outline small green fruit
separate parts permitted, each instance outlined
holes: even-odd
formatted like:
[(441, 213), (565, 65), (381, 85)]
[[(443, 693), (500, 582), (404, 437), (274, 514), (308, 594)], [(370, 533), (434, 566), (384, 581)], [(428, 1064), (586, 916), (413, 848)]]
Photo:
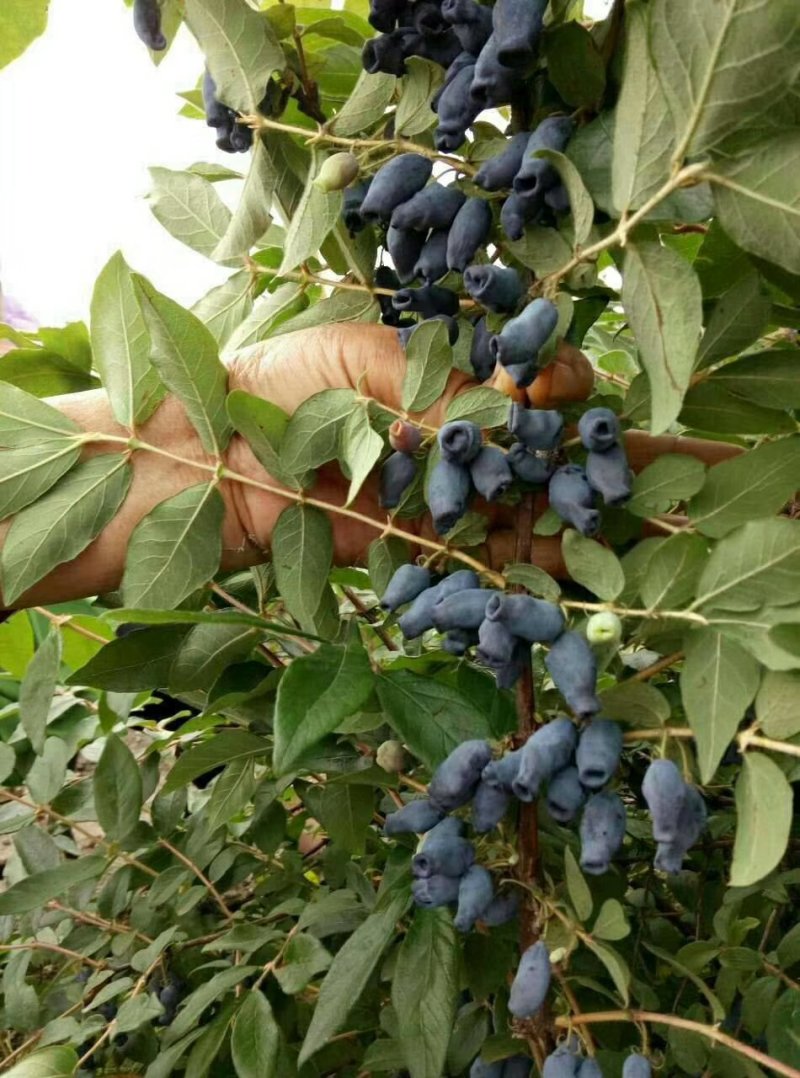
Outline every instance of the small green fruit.
[(341, 190), (347, 187), (355, 180), (359, 173), (359, 164), (357, 159), (351, 152), (339, 152), (328, 157), (323, 163), (318, 174), (312, 183), (325, 193)]
[(618, 644), (622, 638), (622, 622), (617, 615), (609, 611), (604, 611), (593, 615), (588, 620), (586, 631), (587, 638), (592, 645), (599, 645)]
[(405, 762), (405, 754), (402, 744), (396, 740), (388, 740), (379, 745), (376, 755), (376, 763), (384, 770), (391, 773), (402, 772)]

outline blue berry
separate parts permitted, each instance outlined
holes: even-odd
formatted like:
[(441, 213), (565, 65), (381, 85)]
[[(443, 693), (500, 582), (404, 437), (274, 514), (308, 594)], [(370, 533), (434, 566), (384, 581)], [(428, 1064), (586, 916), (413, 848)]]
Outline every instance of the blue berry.
[(381, 469), (379, 487), (379, 503), (381, 507), (388, 509), (396, 508), (400, 503), (404, 494), (413, 481), (416, 475), (417, 466), (413, 456), (395, 451), (384, 462)]
[(463, 192), (453, 186), (447, 187), (434, 182), (395, 208), (392, 214), (391, 222), (395, 227), (422, 231), (430, 229), (448, 229), (466, 198)]
[(417, 879), (437, 875), (461, 877), (474, 861), (474, 851), (471, 843), (461, 837), (447, 836), (435, 836), (430, 832), (421, 851), (412, 858), (412, 873)]
[(520, 168), (515, 177), (513, 185), (516, 193), (528, 199), (543, 197), (545, 192), (560, 182), (559, 174), (553, 165), (547, 160), (533, 156), (539, 149), (549, 149), (563, 151), (572, 133), (574, 125), (568, 117), (553, 116), (546, 119), (540, 123), (529, 139)]
[(543, 298), (538, 298), (525, 307), (521, 314), (506, 323), (499, 334), (493, 337), (491, 346), (495, 358), (506, 367), (521, 364), (535, 363), (541, 348), (547, 341), (555, 329), (558, 321), (558, 310), (551, 301)]
[(506, 753), (501, 757), (488, 763), (482, 773), (482, 782), (508, 792), (512, 791), (514, 781), (518, 773), (520, 764), (522, 750), (518, 749)]
[(523, 236), (526, 224), (531, 218), (533, 214), (533, 208), (530, 203), (515, 192), (511, 193), (505, 200), (501, 209), (500, 218), (501, 229), (507, 238), (513, 242), (521, 240)]
[(381, 608), (391, 613), (401, 606), (412, 601), (431, 585), (431, 574), (429, 569), (413, 564), (407, 564), (399, 567), (393, 575), (380, 601)]
[(397, 311), (421, 313), (425, 319), (441, 314), (452, 316), (457, 315), (459, 308), (458, 295), (449, 289), (436, 285), (427, 284), (417, 288), (405, 288), (396, 292), (392, 299), (392, 305)]
[(468, 420), (455, 420), (445, 423), (438, 432), (437, 440), (440, 447), (443, 459), (455, 464), (466, 464), (473, 460), (479, 453), (482, 442), (481, 430), (476, 424)]
[(456, 629), (446, 631), (442, 643), (442, 649), (449, 653), (460, 657), (466, 654), (467, 650), (478, 643), (478, 636), (477, 631)]
[(477, 630), (485, 616), (486, 605), (495, 592), (489, 589), (467, 589), (442, 598), (435, 605), (432, 615), (434, 626), (441, 632), (457, 629), (462, 630)]
[(555, 410), (527, 408), (514, 401), (511, 406), (508, 424), (508, 429), (529, 450), (551, 451), (558, 445), (562, 437), (564, 423), (562, 414)]
[(675, 842), (679, 836), (679, 819), (688, 795), (689, 788), (677, 766), (671, 760), (658, 759), (651, 762), (645, 774), (642, 784), (642, 793), (652, 817), (654, 839), (658, 842)]
[(461, 878), (458, 892), (458, 905), (454, 921), (455, 927), (462, 932), (466, 932), (470, 930), (488, 907), (494, 896), (494, 888), (492, 878), (489, 872), (481, 866), (473, 864), (464, 874)]
[(511, 1014), (517, 1019), (530, 1018), (539, 1011), (546, 998), (551, 978), (551, 968), (549, 954), (545, 942), (539, 941), (527, 949), (522, 956), (510, 991), (508, 1007)]
[(623, 744), (622, 729), (618, 723), (605, 719), (600, 719), (592, 722), (582, 731), (576, 752), (576, 762), (582, 784), (590, 790), (600, 789), (611, 779), (618, 767)]
[(573, 631), (565, 631), (551, 646), (545, 661), (548, 670), (557, 688), (574, 714), (580, 719), (590, 719), (601, 710), (601, 705), (595, 694), (597, 673), (596, 659), (589, 644), (583, 636)]
[(550, 505), (560, 518), (585, 536), (594, 536), (600, 527), (600, 516), (598, 511), (594, 509), (594, 492), (588, 481), (586, 473), (579, 465), (570, 464), (559, 468), (554, 472), (549, 482), (548, 495)]
[(505, 667), (511, 662), (516, 643), (515, 638), (509, 630), (502, 622), (489, 620), (485, 618), (479, 627), (478, 658), (482, 663), (495, 670)]
[(510, 800), (508, 793), (503, 789), (480, 780), (473, 796), (472, 805), (472, 822), (474, 830), (479, 833), (485, 833), (495, 828), (505, 814)]
[(446, 254), (449, 236), (449, 230), (436, 230), (431, 233), (423, 246), (414, 269), (414, 274), (428, 284), (435, 282), (447, 273), (448, 267)]
[(452, 25), (463, 49), (474, 57), (478, 55), (492, 32), (492, 14), (491, 9), (475, 2), (475, 0), (443, 0), (441, 8), (443, 17)]
[(592, 794), (587, 802), (580, 823), (581, 853), (580, 864), (584, 871), (593, 875), (598, 875), (607, 871), (611, 860), (622, 844), (625, 835), (626, 817), (625, 807), (617, 794), (609, 791)]
[(141, 41), (150, 49), (156, 51), (163, 51), (168, 43), (161, 29), (161, 11), (158, 0), (134, 0), (133, 10), (134, 28)]
[(507, 595), (499, 593), (491, 596), (486, 607), (486, 619), (503, 623), (512, 635), (530, 642), (551, 643), (559, 637), (565, 628), (565, 619), (560, 607), (552, 603), (526, 595)]
[(488, 907), (482, 912), (481, 919), (484, 924), (490, 927), (498, 927), (511, 921), (518, 915), (520, 900), (516, 891), (498, 894), (494, 897)]
[(494, 156), (483, 163), (474, 178), (474, 183), (483, 189), (489, 191), (495, 191), (511, 187), (515, 176), (519, 169), (530, 137), (530, 132), (521, 132), (511, 137), (503, 152)]
[(405, 285), (414, 279), (416, 272), (416, 267), (425, 242), (425, 234), (417, 231), (400, 229), (389, 226), (386, 235), (386, 249), (391, 257), (400, 283)]
[(575, 725), (567, 718), (561, 717), (547, 723), (530, 735), (521, 750), (519, 769), (512, 785), (513, 792), (521, 801), (530, 802), (536, 798), (541, 784), (568, 765), (572, 757), (577, 739), (577, 731)]
[(478, 494), (487, 501), (495, 501), (507, 492), (513, 481), (514, 476), (503, 452), (495, 446), (484, 446), (470, 465), (470, 473), (473, 484)]
[(584, 803), (586, 795), (580, 781), (577, 768), (569, 766), (557, 772), (551, 779), (548, 785), (547, 796), (547, 806), (550, 816), (558, 823), (565, 824), (573, 820)]
[(492, 33), (482, 48), (478, 57), (470, 93), (472, 97), (482, 108), (497, 107), (509, 104), (520, 80), (518, 74), (499, 62), (496, 35)]
[(651, 1078), (652, 1070), (650, 1063), (647, 1058), (638, 1053), (628, 1056), (624, 1064), (622, 1074), (623, 1078)]
[(456, 215), (448, 233), (446, 259), (448, 268), (462, 273), (472, 260), (477, 252), (485, 243), (490, 233), (492, 222), (491, 207), (487, 201), (476, 197), (467, 199)]
[(496, 0), (493, 11), (493, 29), (497, 44), (498, 61), (507, 68), (528, 68), (535, 58), (537, 45), (542, 29), (547, 0)]
[(522, 280), (516, 270), (495, 265), (473, 265), (468, 267), (464, 274), (464, 287), (471, 297), (493, 312), (513, 311), (522, 297), (524, 289)]
[(434, 144), (439, 152), (452, 153), (463, 143), (467, 130), (479, 113), (480, 108), (469, 95), (474, 76), (474, 57), (473, 64), (462, 66), (450, 81), (443, 87), (438, 95), (436, 107), (438, 123), (434, 133)]
[(450, 531), (467, 510), (471, 489), (471, 481), (468, 468), (461, 464), (456, 464), (441, 458), (432, 469), (428, 485), (427, 501), (433, 520), (434, 530), (441, 536)]
[(506, 456), (507, 461), (515, 475), (524, 482), (537, 485), (547, 483), (553, 473), (553, 466), (546, 457), (537, 456), (526, 448), (522, 443), (518, 442), (511, 446)]
[(470, 354), (470, 361), (475, 375), (478, 380), (483, 382), (489, 379), (494, 371), (496, 363), (491, 347), (492, 333), (488, 328), (484, 317), (475, 322)]
[(621, 436), (621, 430), (618, 418), (611, 409), (603, 407), (596, 407), (589, 410), (582, 415), (578, 423), (578, 431), (583, 445), (588, 451), (602, 452), (619, 443)]
[(375, 219), (388, 220), (397, 206), (411, 198), (424, 187), (432, 173), (432, 160), (417, 153), (406, 153), (396, 157), (380, 168), (373, 178), (366, 196), (361, 206), (361, 214), (366, 220)]
[(424, 908), (434, 908), (454, 903), (458, 900), (460, 879), (456, 877), (434, 875), (428, 877), (416, 879), (412, 884), (411, 891), (416, 904)]
[(384, 827), (385, 834), (392, 835), (403, 833), (423, 833), (429, 830), (442, 820), (444, 813), (427, 798), (422, 798), (407, 802), (402, 808), (386, 816)]
[(590, 452), (587, 457), (586, 466), (586, 475), (590, 486), (602, 496), (605, 504), (611, 506), (620, 506), (630, 499), (632, 492), (632, 475), (625, 450), (622, 445), (616, 445), (603, 452)]
[(450, 812), (467, 803), (470, 799), (480, 779), (483, 769), (491, 758), (491, 749), (488, 742), (480, 740), (468, 740), (458, 745), (436, 769), (429, 784), (428, 792), (430, 800), (444, 812)]

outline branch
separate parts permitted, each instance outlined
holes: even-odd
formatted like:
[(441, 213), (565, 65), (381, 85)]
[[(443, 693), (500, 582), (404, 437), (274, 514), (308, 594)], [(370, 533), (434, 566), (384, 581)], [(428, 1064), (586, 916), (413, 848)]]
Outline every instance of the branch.
[(194, 862), (173, 845), (167, 839), (159, 838), (159, 844), (168, 850), (198, 877), (212, 896), (227, 920), (232, 921), (234, 916), (221, 895), (214, 885)]
[(800, 1078), (799, 1070), (737, 1040), (715, 1027), (675, 1016), (642, 1010), (619, 1010), (584, 1014), (574, 1014), (569, 1016), (556, 1018), (555, 1023), (559, 1028), (568, 1029), (572, 1026), (624, 1022), (641, 1022), (664, 1025), (687, 1030), (706, 1037), (744, 1056), (786, 1078)]

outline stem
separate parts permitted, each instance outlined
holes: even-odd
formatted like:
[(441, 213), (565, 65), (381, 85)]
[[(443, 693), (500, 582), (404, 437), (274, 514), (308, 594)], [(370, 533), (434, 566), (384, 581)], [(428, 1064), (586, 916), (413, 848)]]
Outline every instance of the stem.
[[(763, 737), (753, 733), (749, 730), (745, 730), (738, 734), (735, 740), (742, 752), (753, 746), (766, 749), (789, 756), (800, 757), (800, 745), (780, 741)], [(635, 730), (625, 733), (623, 739), (626, 743), (640, 741), (657, 741), (667, 737), (676, 739), (691, 740), (695, 738), (695, 734), (691, 729), (682, 727), (654, 727)]]
[(132, 935), (147, 945), (153, 943), (153, 939), (147, 935), (133, 929), (128, 925), (104, 919), (96, 915), (72, 909), (55, 900), (51, 900), (47, 905), (47, 908), (63, 912), (77, 921), (99, 927), (109, 932), (127, 935)]
[(393, 296), (396, 290), (372, 286), (355, 282), (329, 279), (305, 270), (291, 271), (279, 274), (277, 270), (262, 266), (254, 260), (247, 258), (247, 266), (251, 273), (262, 276), (300, 283), (304, 285), (317, 284), (325, 287), (348, 291), (353, 291), (377, 295)]
[(82, 636), (87, 639), (97, 642), (104, 645), (109, 642), (107, 638), (103, 637), (80, 625), (74, 623), (72, 615), (59, 615), (41, 606), (37, 606), (32, 609), (48, 620), (57, 628), (67, 628), (77, 634)]
[(566, 608), (593, 612), (598, 611), (610, 611), (622, 617), (632, 617), (648, 619), (674, 619), (687, 621), (705, 626), (709, 624), (704, 616), (690, 610), (661, 610), (633, 608), (618, 606), (612, 603), (594, 602), (585, 602), (573, 600), (561, 600), (561, 605)]
[(42, 950), (57, 953), (80, 962), (87, 964), (96, 969), (106, 969), (106, 963), (96, 960), (72, 950), (58, 945), (36, 940), (29, 943), (0, 945), (0, 953), (24, 950)]
[[(232, 596), (220, 586), (216, 584), (211, 584), (211, 590), (221, 598), (229, 605), (240, 612), (256, 616), (260, 616), (258, 612), (252, 609)], [(283, 668), (286, 664), (265, 644), (259, 644), (258, 649), (267, 659), (272, 666), (277, 669)]]
[(800, 1070), (771, 1057), (760, 1051), (741, 1042), (712, 1026), (671, 1015), (641, 1010), (619, 1010), (576, 1015), (555, 1018), (556, 1027), (568, 1029), (573, 1025), (587, 1025), (604, 1023), (631, 1022), (653, 1023), (686, 1030), (702, 1035), (722, 1045), (787, 1078), (800, 1078)]
[(227, 920), (232, 921), (234, 916), (219, 892), (211, 881), (205, 875), (200, 868), (178, 849), (165, 839), (161, 838), (158, 843), (168, 850), (198, 877), (212, 896)]
[(389, 651), (399, 651), (398, 645), (392, 639), (385, 629), (380, 624), (376, 624), (374, 612), (368, 609), (352, 588), (342, 586), (342, 590), (344, 594), (356, 610), (367, 622), (384, 644)]
[(283, 123), (257, 114), (243, 116), (242, 118), (251, 128), (264, 131), (271, 130), (299, 136), (311, 144), (320, 142), (345, 147), (353, 153), (357, 150), (378, 147), (404, 153), (411, 152), (419, 154), (435, 161), (443, 162), (455, 171), (470, 176), (474, 175), (477, 169), (461, 159), (434, 151), (428, 147), (402, 138), (392, 140), (382, 139), (362, 139), (337, 136), (321, 127), (314, 133), (303, 127)]
[(669, 655), (665, 656), (646, 668), (634, 674), (629, 680), (632, 681), (646, 681), (660, 673), (682, 659), (684, 656), (684, 651), (677, 651)]

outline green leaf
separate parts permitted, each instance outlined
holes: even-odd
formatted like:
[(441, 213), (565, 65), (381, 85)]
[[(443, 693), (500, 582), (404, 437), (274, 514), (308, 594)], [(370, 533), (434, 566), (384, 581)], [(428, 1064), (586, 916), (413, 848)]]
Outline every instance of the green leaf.
[(69, 1046), (61, 1045), (34, 1052), (21, 1060), (6, 1072), (6, 1078), (70, 1078), (76, 1071), (78, 1060), (78, 1055), (75, 1049)]
[(401, 97), (395, 113), (395, 131), (397, 135), (410, 138), (427, 130), (437, 121), (436, 113), (431, 109), (431, 99), (441, 86), (444, 80), (444, 73), (440, 64), (415, 56), (409, 56), (405, 62), (407, 73), (401, 80)]
[(366, 130), (374, 123), (383, 116), (394, 94), (397, 81), (394, 76), (384, 73), (370, 74), (364, 70), (360, 75), (355, 87), (346, 101), (330, 122), (330, 126), (337, 135), (342, 136), (354, 135)]
[(148, 993), (126, 999), (120, 1006), (116, 1018), (115, 1030), (120, 1033), (131, 1033), (145, 1023), (151, 1021), (164, 1013), (164, 1009), (155, 994)]
[(340, 291), (327, 298), (312, 304), (278, 325), (271, 336), (276, 336), (316, 326), (355, 322), (376, 322), (380, 316), (380, 309), (375, 298), (367, 293), (344, 291)]
[[(746, 251), (774, 263), (795, 274), (800, 274), (800, 195), (795, 180), (800, 152), (800, 134), (795, 130), (785, 130), (747, 147), (738, 153), (718, 154), (708, 175), (713, 188), (715, 210), (724, 229), (737, 244)], [(790, 54), (791, 49), (787, 42), (782, 43), (784, 55)]]
[(587, 937), (585, 941), (586, 945), (602, 963), (608, 972), (619, 994), (627, 1007), (629, 996), (630, 970), (621, 955), (614, 949)]
[(131, 428), (147, 419), (157, 405), (164, 392), (157, 371), (150, 365), (150, 337), (137, 297), (132, 273), (121, 253), (117, 251), (104, 267), (97, 279), (91, 301), (92, 352), (94, 363), (100, 374), (116, 419), (125, 427)]
[(769, 516), (779, 511), (795, 492), (800, 465), (800, 437), (796, 436), (762, 445), (711, 467), (702, 488), (689, 503), (688, 512), (692, 524), (704, 534), (716, 538), (722, 537), (738, 526), (756, 518)]
[(313, 935), (301, 933), (291, 939), (284, 953), (281, 965), (275, 971), (275, 976), (285, 994), (296, 995), (304, 989), (315, 975), (328, 969), (331, 964), (332, 956), (325, 946)]
[[(285, 283), (280, 285), (272, 292), (265, 293), (254, 306), (252, 311), (232, 332), (226, 342), (223, 354), (225, 358), (229, 358), (239, 351), (248, 346), (262, 341), (273, 334), (282, 323), (292, 319), (308, 302), (302, 285), (298, 283)], [(315, 309), (322, 304), (315, 304)]]
[(276, 1078), (281, 1034), (270, 1005), (265, 995), (260, 991), (246, 993), (245, 998), (235, 1017), (231, 1038), (231, 1055), (238, 1078)]
[(186, 21), (203, 49), (208, 67), (216, 85), (219, 99), (225, 101), (228, 106), (240, 112), (255, 113), (264, 95), (265, 86), (275, 71), (282, 71), (285, 65), (284, 55), (268, 19), (256, 11), (244, 0), (186, 0)]
[(260, 971), (257, 966), (240, 965), (221, 970), (202, 984), (189, 995), (165, 1036), (166, 1043), (172, 1043), (193, 1029), (197, 1024), (198, 1020), (207, 1007), (249, 976)]
[(509, 412), (509, 400), (503, 393), (485, 386), (481, 386), (461, 392), (451, 400), (447, 408), (445, 418), (448, 422), (460, 419), (468, 419), (483, 428), (503, 426), (507, 423)]
[(15, 386), (4, 384), (0, 396), (0, 446), (12, 448), (35, 445), (45, 442), (56, 442), (60, 439), (67, 440), (82, 433), (81, 428), (64, 414), (36, 397)]
[(764, 605), (784, 606), (795, 602), (800, 584), (800, 522), (783, 518), (771, 520), (750, 521), (729, 534), (715, 546), (698, 584), (698, 595), (692, 606), (738, 611), (756, 610)]
[(659, 457), (635, 476), (633, 483), (633, 494), (625, 509), (639, 516), (647, 517), (666, 512), (674, 503), (686, 500), (703, 487), (706, 471), (705, 464), (688, 454), (672, 454), (668, 453)]
[(460, 947), (450, 914), (444, 909), (417, 909), (408, 931), (400, 947), (392, 981), (392, 1001), (399, 1025), (402, 1052), (411, 1078), (430, 1078), (444, 1073), (444, 1064), (455, 1016), (459, 992)]
[(780, 740), (790, 738), (800, 733), (800, 674), (767, 670), (764, 674), (756, 699), (756, 716), (760, 726), (766, 736)]
[(760, 671), (758, 663), (740, 646), (720, 633), (707, 627), (687, 634), (683, 643), (686, 656), (681, 674), (681, 695), (687, 718), (694, 734), (701, 782), (710, 782), (747, 708), (753, 700), (759, 683)]
[(241, 390), (236, 390), (229, 394), (227, 400), (227, 409), (232, 425), (247, 441), (259, 461), (273, 478), (290, 486), (300, 486), (298, 478), (287, 471), (281, 463), (280, 452), (282, 442), (289, 423), (289, 416), (275, 404)]
[(277, 585), (289, 611), (306, 631), (314, 631), (321, 606), (329, 589), (327, 580), (332, 561), (333, 549), (332, 530), (329, 518), (320, 510), (295, 504), (282, 512), (274, 528), (272, 539), (272, 553)]
[(88, 685), (116, 692), (135, 692), (149, 690), (155, 685), (163, 685), (167, 683), (172, 662), (186, 633), (185, 628), (172, 626), (168, 628), (144, 629), (112, 641), (105, 645), (87, 664), (76, 671), (68, 680), (67, 684)]
[[(698, 367), (705, 367), (716, 361), (739, 353), (763, 334), (770, 320), (771, 310), (771, 300), (762, 287), (761, 278), (757, 272), (753, 271), (735, 282), (714, 304), (698, 349), (697, 360)], [(787, 407), (783, 403), (778, 407)]]
[(560, 586), (549, 574), (535, 565), (519, 563), (506, 566), (504, 571), (507, 581), (512, 584), (519, 584), (532, 594), (553, 602), (558, 602), (561, 592)]
[(208, 691), (228, 665), (249, 655), (260, 636), (258, 628), (232, 623), (211, 623), (195, 625), (185, 638), (173, 662), (168, 681), (170, 689), (176, 692), (198, 690)]
[(312, 634), (306, 633), (291, 626), (267, 620), (255, 614), (234, 610), (191, 610), (187, 609), (171, 610), (144, 610), (140, 608), (123, 608), (107, 610), (104, 618), (115, 623), (134, 622), (144, 625), (196, 625), (205, 624), (228, 625), (242, 625), (262, 629), (276, 635), (294, 636), (311, 639), (319, 639)]
[[(4, 67), (23, 53), (33, 41), (43, 33), (47, 25), (49, 0), (8, 0), (0, 12), (0, 68)], [(23, 1073), (16, 1066), (11, 1073), (16, 1072), (22, 1078)], [(30, 1071), (30, 1078), (35, 1078), (34, 1072)]]
[(545, 40), (545, 49), (548, 62), (548, 75), (560, 96), (567, 104), (577, 107), (595, 108), (601, 100), (605, 89), (605, 66), (599, 50), (591, 34), (575, 20), (553, 28)]
[(788, 408), (800, 408), (800, 351), (793, 348), (774, 348), (748, 355), (728, 364), (714, 372), (713, 380), (734, 394), (763, 407), (782, 410)]
[(212, 255), (214, 260), (224, 263), (244, 256), (265, 233), (271, 222), (270, 210), (274, 191), (276, 170), (265, 142), (256, 136), (253, 143), (249, 171), (240, 194), (239, 201), (225, 233)]
[(178, 758), (167, 776), (162, 793), (169, 793), (184, 786), (198, 776), (216, 767), (249, 760), (266, 755), (270, 750), (270, 743), (244, 730), (231, 729), (220, 732), (208, 740), (190, 748)]
[(224, 514), (224, 503), (215, 484), (203, 483), (189, 488), (159, 504), (138, 523), (129, 540), (125, 570), (121, 586), (123, 601), (127, 606), (157, 609), (178, 605), (196, 590), (209, 582), (219, 567), (222, 545), (221, 532)]
[(731, 886), (745, 887), (758, 882), (778, 865), (785, 852), (791, 829), (793, 802), (792, 788), (778, 765), (763, 753), (747, 752), (736, 785), (737, 828), (731, 870)]
[(21, 683), (19, 696), (20, 712), (20, 722), (35, 752), (40, 754), (44, 749), (46, 725), (51, 704), (59, 679), (62, 646), (61, 635), (57, 629), (53, 629), (40, 644), (29, 664)]
[(767, 1047), (770, 1054), (796, 1069), (800, 1069), (800, 1041), (797, 1031), (800, 1020), (800, 991), (792, 988), (781, 995), (771, 1010), (767, 1026)]
[(25, 913), (41, 909), (51, 900), (60, 896), (72, 888), (99, 877), (106, 867), (106, 858), (98, 854), (92, 854), (77, 859), (65, 862), (57, 868), (46, 870), (25, 878), (10, 887), (0, 895), (0, 916), (11, 915), (17, 917)]
[(132, 831), (138, 822), (143, 800), (142, 777), (135, 759), (129, 748), (117, 736), (108, 737), (95, 771), (93, 780), (94, 800), (98, 820), (110, 840), (119, 840)]
[(452, 367), (452, 349), (448, 341), (447, 326), (439, 320), (428, 320), (418, 324), (411, 334), (406, 347), (406, 373), (403, 381), (402, 408), (409, 412), (420, 412), (432, 405), (442, 394)]
[(218, 345), (222, 347), (253, 311), (253, 279), (249, 271), (243, 270), (229, 277), (224, 283), (213, 288), (194, 304), (191, 311), (206, 327), (212, 334)]
[(650, 6), (650, 54), (672, 113), (678, 134), (680, 157), (703, 153), (744, 128), (770, 127), (777, 102), (786, 95), (795, 75), (793, 60), (800, 42), (800, 32), (793, 7), (762, 0), (727, 0), (710, 6), (686, 0), (658, 0)]
[(663, 433), (678, 416), (690, 381), (702, 324), (701, 292), (698, 280), (692, 268), (680, 254), (654, 240), (627, 243), (624, 266), (623, 304), (640, 348), (640, 357), (650, 384), (652, 413), (651, 428), (653, 434)]
[(383, 952), (395, 935), (397, 921), (402, 917), (409, 903), (407, 890), (401, 889), (378, 907), (347, 940), (337, 953), (321, 987), (318, 998), (299, 1058), (301, 1065), (313, 1055), (341, 1029), (352, 1007), (356, 1004)]
[(17, 514), (13, 520), (0, 555), (4, 600), (10, 604), (60, 563), (69, 561), (81, 553), (114, 517), (127, 494), (132, 476), (130, 465), (122, 455), (114, 453), (100, 455), (78, 465), (35, 503)]
[(611, 190), (614, 206), (618, 212), (637, 209), (661, 187), (669, 175), (671, 154), (675, 135), (673, 123), (648, 51), (647, 32), (649, 8), (643, 3), (635, 2), (627, 4), (625, 12), (625, 37), (623, 74), (620, 93), (615, 112), (613, 155), (611, 163)]
[(670, 717), (672, 709), (667, 699), (658, 689), (647, 683), (628, 680), (616, 684), (601, 694), (604, 713), (615, 719), (636, 727), (656, 727), (666, 724)]
[(352, 856), (364, 855), (370, 823), (374, 815), (375, 805), (374, 789), (371, 781), (367, 786), (353, 783), (331, 783), (309, 787), (303, 793), (303, 799), (313, 817), (319, 821), (333, 843)]
[(47, 804), (54, 800), (63, 787), (66, 777), (67, 766), (70, 759), (70, 749), (66, 742), (59, 737), (46, 737), (42, 754), (35, 758), (25, 777), (25, 781), (31, 797), (38, 804)]
[(35, 501), (45, 493), (78, 461), (81, 451), (81, 439), (77, 436), (69, 439), (61, 438), (23, 445), (18, 448), (0, 451), (0, 520), (7, 518)]
[(179, 398), (199, 436), (203, 447), (210, 453), (218, 454), (226, 447), (231, 432), (225, 409), (227, 386), (227, 372), (219, 360), (216, 343), (210, 332), (197, 317), (157, 291), (144, 278), (136, 277), (136, 285), (152, 340), (152, 359), (168, 389)]
[(292, 216), (287, 230), (283, 258), (277, 274), (285, 275), (316, 254), (338, 220), (342, 203), (341, 191), (324, 192), (312, 182), (319, 170), (320, 160), (316, 152), (312, 151), (310, 168), (304, 191), (299, 204)]
[(706, 431), (725, 434), (770, 434), (791, 433), (797, 430), (797, 424), (788, 413), (760, 407), (730, 393), (722, 386), (715, 383), (713, 378), (699, 383), (687, 391), (680, 414), (680, 423)]
[(593, 936), (604, 940), (613, 941), (621, 940), (630, 934), (630, 926), (626, 919), (624, 910), (620, 902), (615, 899), (607, 899), (601, 906), (591, 931)]
[(352, 411), (345, 422), (342, 434), (342, 458), (347, 467), (351, 477), (346, 503), (350, 505), (359, 492), (382, 453), (384, 443), (379, 434), (372, 429), (367, 409), (359, 406)]
[(281, 464), (288, 474), (301, 475), (338, 457), (340, 441), (346, 420), (354, 409), (354, 392), (349, 389), (332, 389), (315, 394), (302, 403), (291, 417), (280, 448)]
[(284, 774), (292, 770), (305, 753), (335, 729), (341, 721), (354, 713), (364, 704), (373, 688), (373, 677), (368, 657), (359, 640), (354, 638), (347, 647), (323, 643), (316, 652), (295, 659), (283, 675), (278, 687), (274, 723), (275, 744), (273, 766), (277, 774)]
[(571, 160), (563, 154), (553, 150), (539, 150), (533, 156), (550, 161), (554, 166), (568, 192), (574, 232), (574, 242), (577, 248), (584, 244), (590, 233), (594, 218), (594, 205), (578, 170)]
[(408, 670), (389, 670), (381, 673), (377, 679), (377, 689), (380, 702), (389, 722), (414, 754), (430, 767), (435, 767), (463, 740), (493, 737), (485, 713), (469, 699), (449, 686)]
[(231, 214), (212, 184), (195, 173), (172, 170), (160, 167), (151, 167), (149, 171), (153, 182), (149, 203), (153, 215), (173, 237), (207, 258), (213, 258), (217, 249), (230, 226)]
[(565, 880), (568, 893), (577, 917), (581, 922), (585, 922), (591, 915), (594, 905), (591, 892), (572, 851), (567, 845), (564, 850), (565, 872)]
[(379, 597), (383, 594), (392, 576), (397, 568), (409, 561), (409, 549), (406, 542), (390, 535), (389, 537), (376, 539), (369, 546), (367, 555), (368, 571), (373, 590)]
[(612, 600), (618, 596), (624, 587), (625, 580), (621, 564), (614, 553), (594, 540), (586, 538), (573, 529), (567, 529), (562, 536), (562, 551), (568, 571), (573, 580), (590, 590), (601, 599)]
[(22, 680), (35, 649), (33, 633), (29, 617), (23, 610), (0, 623), (0, 667), (8, 672), (18, 680)]
[(680, 961), (669, 951), (655, 946), (647, 941), (643, 941), (643, 946), (651, 953), (676, 970), (684, 977), (691, 981), (699, 992), (706, 1000), (710, 1008), (715, 1022), (721, 1022), (725, 1016), (725, 1009), (717, 996), (709, 989), (705, 983), (691, 968)]
[(258, 785), (252, 757), (228, 764), (225, 769), (215, 780), (211, 796), (205, 808), (205, 813), (208, 830), (212, 832), (232, 820), (249, 804)]
[(654, 551), (647, 564), (647, 569), (640, 586), (640, 594), (646, 606), (654, 610), (679, 608), (694, 598), (697, 582), (708, 557), (707, 543), (701, 536), (687, 534), (676, 534), (670, 536)]
[(14, 385), (39, 397), (53, 396), (78, 392), (94, 388), (99, 384), (85, 369), (75, 366), (60, 355), (45, 348), (18, 348), (0, 357), (0, 381)]

